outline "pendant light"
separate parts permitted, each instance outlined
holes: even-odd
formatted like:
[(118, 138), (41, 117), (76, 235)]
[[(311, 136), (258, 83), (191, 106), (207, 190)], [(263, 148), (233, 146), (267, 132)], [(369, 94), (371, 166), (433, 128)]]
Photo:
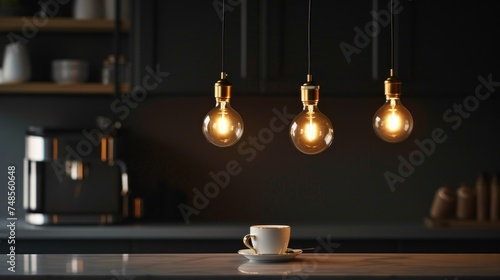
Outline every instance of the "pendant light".
[(319, 95), (319, 86), (312, 82), (311, 67), (311, 0), (309, 0), (308, 25), (308, 43), (308, 67), (307, 80), (301, 87), (301, 100), (303, 104), (303, 110), (292, 120), (290, 128), (290, 136), (293, 143), (298, 150), (305, 154), (311, 155), (320, 153), (329, 147), (333, 141), (334, 132), (332, 124), (326, 116), (320, 112), (318, 107)]
[(393, 1), (391, 0), (391, 64), (390, 75), (384, 82), (386, 101), (376, 112), (373, 118), (373, 127), (376, 134), (380, 139), (390, 143), (395, 143), (403, 141), (410, 135), (413, 128), (413, 119), (411, 114), (402, 104), (400, 100), (401, 90), (401, 80), (395, 77), (394, 64), (394, 42), (393, 11)]
[(207, 140), (214, 145), (220, 147), (229, 147), (236, 143), (242, 136), (244, 129), (244, 124), (242, 119), (238, 112), (233, 109), (230, 104), (231, 92), (232, 84), (227, 79), (227, 75), (224, 69), (224, 58), (225, 24), (225, 0), (223, 0), (222, 15), (222, 66), (220, 78), (215, 84), (215, 96), (216, 104), (215, 108), (208, 112), (203, 121), (202, 127), (202, 131)]

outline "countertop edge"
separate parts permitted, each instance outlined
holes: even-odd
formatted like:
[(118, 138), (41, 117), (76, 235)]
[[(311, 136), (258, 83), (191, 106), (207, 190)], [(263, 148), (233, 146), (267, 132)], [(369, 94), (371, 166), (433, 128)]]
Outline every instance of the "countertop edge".
[[(116, 240), (120, 239), (127, 240), (161, 240), (166, 239), (177, 240), (229, 240), (241, 239), (248, 231), (249, 225), (213, 224), (187, 225), (171, 224), (132, 224), (97, 226), (75, 226), (69, 225), (39, 226), (31, 225), (19, 220), (15, 230), (16, 238), (28, 240), (53, 239), (111, 239)], [(292, 225), (292, 239), (316, 239), (322, 237), (328, 237), (332, 239), (355, 240), (391, 240), (462, 239), (472, 240), (476, 239), (489, 240), (500, 240), (500, 230), (455, 229), (443, 228), (427, 228), (424, 224), (414, 223), (407, 223), (403, 224), (348, 224), (326, 225)], [(9, 229), (6, 227), (0, 231), (1, 238), (7, 238), (10, 234)]]

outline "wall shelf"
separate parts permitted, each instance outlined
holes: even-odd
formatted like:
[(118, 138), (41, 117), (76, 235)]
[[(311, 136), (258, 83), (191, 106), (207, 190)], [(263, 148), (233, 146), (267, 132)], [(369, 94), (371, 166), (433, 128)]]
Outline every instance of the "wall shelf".
[[(113, 20), (100, 19), (82, 20), (71, 18), (61, 18), (55, 17), (47, 19), (46, 24), (39, 26), (35, 25), (40, 32), (57, 32), (100, 33), (113, 32), (115, 25), (115, 21)], [(33, 24), (32, 19), (21, 17), (6, 17), (4, 18), (0, 18), (0, 32), (16, 32), (20, 31), (30, 23)], [(128, 32), (131, 23), (127, 20), (122, 20), (121, 27), (122, 32)]]
[[(0, 84), (0, 94), (77, 94), (100, 95), (112, 95), (114, 92), (114, 85), (109, 83), (109, 85), (98, 83), (82, 83), (62, 84), (58, 84), (50, 82), (31, 82), (27, 83), (12, 83)], [(128, 93), (129, 87), (128, 85), (123, 85), (121, 89), (121, 93)]]
[(500, 221), (484, 221), (470, 220), (448, 219), (434, 219), (429, 217), (425, 217), (424, 220), (425, 225), (430, 228), (460, 228), (483, 229), (500, 229)]

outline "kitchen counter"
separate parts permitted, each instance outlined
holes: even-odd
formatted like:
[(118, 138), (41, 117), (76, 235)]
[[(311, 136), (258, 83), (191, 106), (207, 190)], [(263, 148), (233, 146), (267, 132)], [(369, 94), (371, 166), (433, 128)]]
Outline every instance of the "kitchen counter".
[[(89, 254), (154, 253), (158, 254), (169, 253), (234, 253), (243, 247), (242, 237), (248, 233), (249, 225), (216, 223), (204, 224), (121, 224), (101, 226), (54, 225), (50, 226), (34, 226), (18, 220), (15, 231), (17, 254)], [(292, 224), (290, 246), (300, 248), (314, 247), (323, 240), (331, 240), (341, 245), (335, 252), (344, 253), (500, 253), (500, 231), (492, 229), (427, 228), (423, 223), (369, 224), (352, 224), (313, 225)], [(7, 238), (7, 226), (0, 230), (1, 239)], [(7, 243), (0, 241), (0, 250), (5, 252)]]
[(15, 272), (9, 271), (8, 255), (0, 255), (2, 266), (0, 270), (0, 279), (17, 279), (12, 276), (32, 276), (28, 279), (61, 279), (65, 277), (72, 279), (132, 280), (151, 279), (232, 279), (240, 278), (265, 279), (325, 279), (368, 278), (387, 279), (396, 277), (400, 279), (475, 279), (479, 278), (492, 279), (500, 279), (500, 254), (368, 254), (304, 253), (289, 261), (276, 263), (255, 263), (236, 253), (225, 254), (136, 254), (72, 255), (66, 254), (16, 255), (16, 263)]
[[(123, 224), (100, 226), (53, 225), (43, 226), (32, 225), (22, 221), (18, 221), (17, 232), (17, 238), (28, 239), (109, 239), (149, 239), (153, 240), (164, 239), (240, 239), (247, 233), (251, 225), (221, 224), (216, 223), (191, 225), (179, 224)], [(292, 224), (292, 238), (301, 239), (315, 239), (319, 237), (330, 236), (335, 239), (408, 239), (412, 240), (433, 239), (474, 239), (491, 240), (500, 238), (500, 229), (488, 229), (428, 228), (423, 223), (365, 224), (341, 224), (319, 225)], [(3, 239), (7, 236), (7, 229), (0, 229), (0, 235)]]

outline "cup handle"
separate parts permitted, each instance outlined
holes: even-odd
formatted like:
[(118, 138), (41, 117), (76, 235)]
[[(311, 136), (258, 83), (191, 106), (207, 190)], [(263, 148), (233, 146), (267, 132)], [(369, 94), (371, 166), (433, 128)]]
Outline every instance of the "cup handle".
[(243, 244), (244, 242), (245, 246), (252, 250), (253, 253), (256, 254), (257, 254), (257, 252), (255, 248), (250, 245), (249, 240), (249, 239), (253, 237), (254, 238), (257, 236), (250, 234), (246, 234), (248, 235), (245, 235), (243, 239)]

